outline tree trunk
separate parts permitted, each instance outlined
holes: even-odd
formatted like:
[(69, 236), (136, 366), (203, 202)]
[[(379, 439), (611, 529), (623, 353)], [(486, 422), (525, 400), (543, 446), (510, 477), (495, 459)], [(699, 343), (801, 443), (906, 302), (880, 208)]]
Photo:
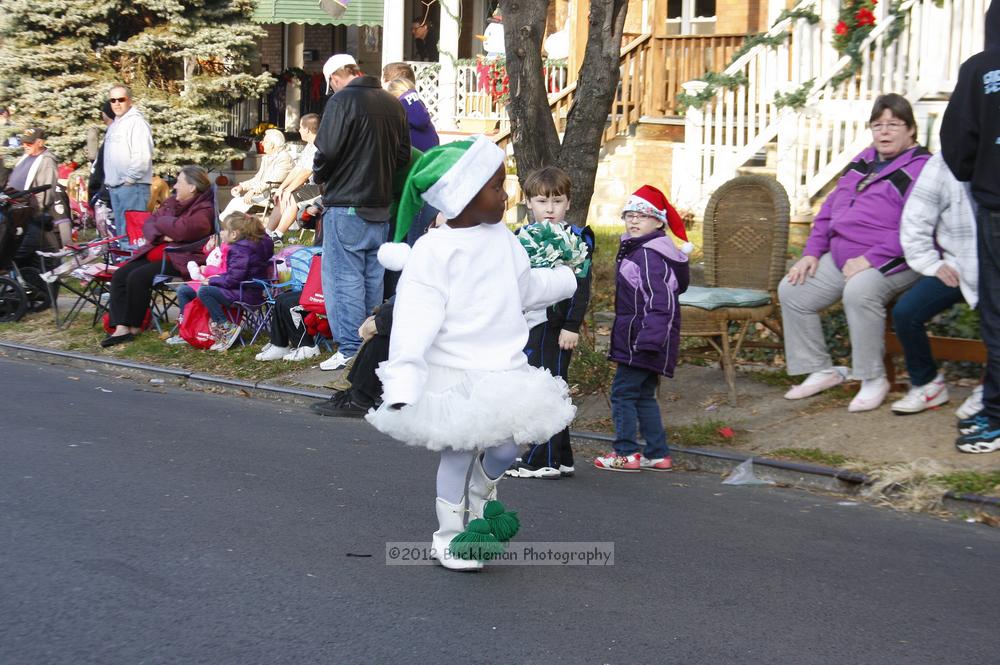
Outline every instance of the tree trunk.
[(620, 54), (623, 29), (629, 0), (591, 0), (588, 38), (574, 101), (567, 118), (567, 125), (557, 164), (569, 174), (572, 184), (572, 205), (569, 216), (575, 224), (585, 224), (594, 189), (602, 137), (611, 107), (616, 97), (620, 74)]
[(541, 46), (549, 1), (539, 0), (500, 0), (505, 30), (506, 63), (510, 89), (510, 103), (507, 110), (511, 121), (514, 150), (520, 182), (532, 171), (543, 166), (555, 164), (567, 171), (572, 183), (570, 221), (577, 224), (585, 223), (593, 193), (601, 142), (609, 111), (617, 92), (622, 34), (629, 0), (591, 0), (587, 43), (573, 103), (568, 115), (566, 131), (561, 146), (548, 104), (541, 53)]
[(520, 181), (531, 171), (555, 162), (559, 149), (559, 140), (548, 105), (541, 52), (548, 2), (535, 0), (501, 0), (500, 4), (504, 25), (507, 76), (509, 80), (510, 100), (507, 110), (511, 123), (513, 143)]

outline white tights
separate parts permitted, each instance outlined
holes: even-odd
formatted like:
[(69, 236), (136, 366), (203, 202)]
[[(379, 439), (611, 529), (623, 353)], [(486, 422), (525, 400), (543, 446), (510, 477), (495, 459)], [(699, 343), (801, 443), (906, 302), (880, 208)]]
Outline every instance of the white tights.
[[(441, 456), (437, 476), (437, 496), (453, 504), (461, 503), (465, 494), (467, 478), (471, 465), (480, 453), (476, 450), (457, 451), (452, 449), (441, 450)], [(488, 477), (498, 480), (515, 460), (519, 449), (511, 438), (503, 443), (486, 449), (483, 455), (483, 467)]]

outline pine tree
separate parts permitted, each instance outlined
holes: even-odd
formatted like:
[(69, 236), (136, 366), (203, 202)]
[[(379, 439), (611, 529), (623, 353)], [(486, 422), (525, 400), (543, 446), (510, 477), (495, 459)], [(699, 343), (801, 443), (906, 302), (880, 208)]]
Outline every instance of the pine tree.
[(267, 73), (255, 77), (248, 72), (263, 30), (249, 22), (254, 0), (87, 0), (81, 4), (60, 0), (5, 0), (0, 23), (0, 103), (15, 107), (15, 119), (18, 129), (36, 123), (49, 133), (48, 144), (61, 159), (82, 161), (87, 128), (99, 123), (99, 109), (111, 85), (120, 81), (131, 87), (134, 99), (153, 129), (155, 145), (154, 161), (157, 172), (172, 173), (185, 164), (196, 163), (210, 168), (238, 155), (225, 144), (221, 126), (230, 104), (243, 97), (264, 94), (274, 81)]

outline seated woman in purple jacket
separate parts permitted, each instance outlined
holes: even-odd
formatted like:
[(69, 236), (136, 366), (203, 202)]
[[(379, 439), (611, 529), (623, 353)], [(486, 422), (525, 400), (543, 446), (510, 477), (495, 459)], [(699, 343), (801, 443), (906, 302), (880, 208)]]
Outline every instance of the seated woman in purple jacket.
[(209, 313), (213, 335), (217, 341), (209, 350), (222, 351), (229, 349), (240, 334), (241, 326), (230, 321), (224, 309), (237, 301), (250, 305), (260, 304), (264, 299), (262, 286), (248, 282), (255, 279), (267, 279), (274, 248), (273, 241), (265, 232), (262, 224), (255, 217), (236, 211), (224, 219), (221, 241), (229, 246), (225, 256), (225, 271), (208, 277), (202, 277), (197, 291), (187, 284), (177, 290), (179, 308), (183, 312), (189, 302), (196, 298), (204, 304)]
[(191, 260), (204, 263), (204, 254), (197, 250), (172, 252), (166, 255), (167, 261), (162, 261), (166, 247), (188, 244), (207, 237), (214, 232), (215, 207), (214, 196), (207, 173), (202, 167), (192, 165), (181, 168), (174, 188), (175, 194), (164, 201), (143, 224), (143, 235), (147, 243), (137, 250), (130, 261), (116, 270), (110, 284), (109, 323), (115, 330), (100, 343), (105, 348), (134, 340), (140, 329), (149, 304), (154, 278), (163, 270), (165, 274), (188, 277), (186, 264)]
[[(847, 409), (852, 412), (872, 410), (880, 406), (890, 390), (883, 361), (886, 305), (915, 282), (919, 276), (907, 266), (900, 242), (900, 219), (905, 202), (930, 153), (916, 143), (916, 124), (911, 106), (900, 94), (884, 94), (876, 100), (869, 121), (874, 142), (850, 163), (816, 217), (801, 259), (793, 265), (779, 286), (787, 366), (789, 375), (809, 374), (805, 381), (784, 394), (788, 400), (811, 396), (845, 381), (849, 376), (861, 382), (861, 388)], [(826, 346), (819, 313), (837, 302), (842, 301), (849, 329), (852, 354), (852, 368), (834, 367)]]
[(406, 114), (409, 128), (412, 147), (416, 148), (422, 152), (439, 145), (440, 141), (428, 111), (416, 90), (415, 75), (411, 67), (406, 63), (388, 63), (383, 69), (382, 78), (385, 89), (398, 98)]

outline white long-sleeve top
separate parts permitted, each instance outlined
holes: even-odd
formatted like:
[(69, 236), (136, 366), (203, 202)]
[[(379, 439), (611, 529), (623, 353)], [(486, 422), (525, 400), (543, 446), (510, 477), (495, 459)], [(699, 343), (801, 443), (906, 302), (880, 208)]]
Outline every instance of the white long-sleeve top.
[(900, 238), (907, 264), (921, 275), (934, 276), (943, 264), (947, 264), (959, 273), (961, 293), (970, 306), (975, 307), (978, 299), (978, 270), (975, 207), (970, 195), (968, 183), (957, 181), (939, 153), (929, 159), (920, 174), (903, 209), (900, 228)]
[(420, 397), (427, 378), (428, 363), (463, 370), (505, 371), (523, 368), (528, 363), (523, 352), (528, 336), (528, 328), (523, 315), (524, 310), (543, 308), (572, 296), (576, 288), (576, 278), (569, 267), (531, 269), (526, 251), (502, 223), (453, 230), (447, 225), (431, 231), (417, 241), (407, 261), (397, 288), (388, 362), (380, 369), (384, 390), (383, 398), (386, 404), (412, 404)]
[(117, 117), (109, 127), (105, 136), (103, 158), (104, 162), (105, 182), (109, 187), (116, 187), (128, 181), (147, 184), (151, 184), (153, 172), (152, 164), (153, 140), (150, 127), (143, 116), (136, 108), (132, 107), (122, 117)]

